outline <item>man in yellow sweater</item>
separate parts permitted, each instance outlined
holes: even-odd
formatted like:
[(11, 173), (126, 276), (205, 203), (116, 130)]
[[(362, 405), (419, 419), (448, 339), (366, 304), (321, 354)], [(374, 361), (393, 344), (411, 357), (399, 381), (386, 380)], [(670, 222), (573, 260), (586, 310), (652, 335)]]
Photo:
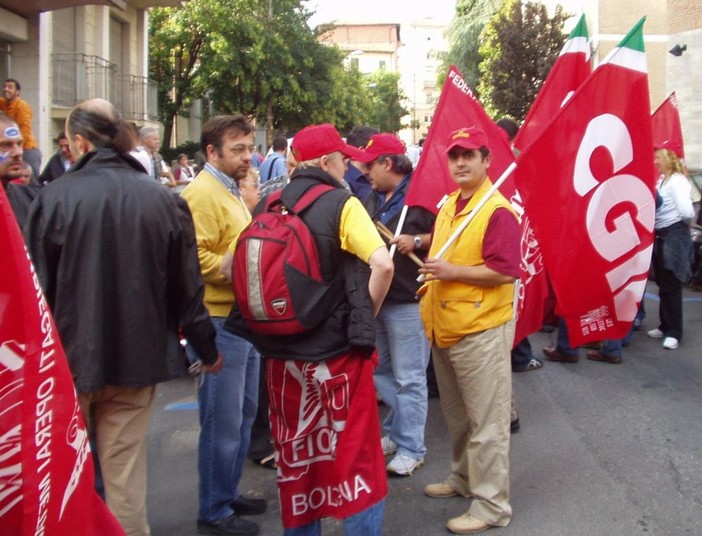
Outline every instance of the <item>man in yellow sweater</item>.
[(437, 252), (493, 185), (487, 175), (491, 159), (485, 134), (475, 126), (454, 131), (447, 142), (448, 167), (459, 189), (450, 195), (438, 214), (428, 258), (420, 272), (427, 276), (427, 281), (421, 289), (420, 311), (427, 335), (432, 342), (432, 352), (443, 412), (452, 441), (451, 474), (444, 482), (426, 485), (425, 492), (429, 497), (444, 498), (460, 495), (473, 498), (469, 512), (448, 521), (447, 527), (452, 533), (467, 534), (481, 532), (493, 526), (506, 526), (512, 517), (509, 499), (509, 457), (511, 394), (511, 375), (510, 352), (514, 336), (512, 309), (514, 282), (519, 275), (519, 225), (507, 200), (498, 192), (493, 193), (468, 226), (441, 258), (436, 258)]
[(222, 328), (235, 299), (230, 282), (219, 270), (228, 248), (251, 219), (250, 212), (241, 198), (236, 181), (246, 178), (254, 149), (253, 128), (243, 115), (214, 117), (202, 127), (201, 149), (207, 160), (204, 168), (182, 193), (191, 210), (195, 227), (200, 266), (205, 285), (204, 301), (217, 333), (216, 344), (225, 364), (218, 375), (206, 375), (199, 389), (198, 395), (201, 429), (199, 443), (199, 511), (197, 525), (200, 534), (253, 535), (258, 534), (258, 525), (239, 516), (263, 514), (266, 509), (266, 500), (239, 495), (238, 487), (250, 441), (251, 426), (256, 414), (258, 395), (259, 355), (249, 342)]

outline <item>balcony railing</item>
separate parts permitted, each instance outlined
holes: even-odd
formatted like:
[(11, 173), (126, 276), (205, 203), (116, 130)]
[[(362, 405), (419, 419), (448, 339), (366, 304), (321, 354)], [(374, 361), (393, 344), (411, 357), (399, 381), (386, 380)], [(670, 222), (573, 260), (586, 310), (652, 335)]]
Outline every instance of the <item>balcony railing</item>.
[(98, 56), (76, 53), (72, 54), (52, 54), (53, 105), (70, 108), (85, 99), (99, 97), (112, 102), (126, 120), (156, 120), (158, 116), (157, 89), (154, 81), (144, 77), (129, 75), (122, 75), (114, 64)]
[(154, 121), (158, 120), (158, 111), (157, 88), (156, 82), (145, 77), (130, 75), (125, 75), (118, 78), (117, 82), (118, 88), (113, 102), (126, 120), (149, 120)]

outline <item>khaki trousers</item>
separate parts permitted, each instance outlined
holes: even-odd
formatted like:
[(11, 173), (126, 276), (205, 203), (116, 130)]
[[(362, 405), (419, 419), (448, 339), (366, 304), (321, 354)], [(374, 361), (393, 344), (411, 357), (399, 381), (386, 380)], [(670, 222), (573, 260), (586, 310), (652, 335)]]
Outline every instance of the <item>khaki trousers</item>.
[(464, 496), (474, 498), (468, 513), (494, 526), (506, 526), (511, 518), (511, 507), (509, 503), (509, 458), (511, 399), (512, 394), (510, 353), (514, 332), (514, 322), (510, 321), (498, 327), (466, 336), (450, 348), (432, 348), (435, 371), (440, 394), (440, 401), (452, 442), (451, 477), (446, 481), (453, 489)]
[(106, 386), (102, 391), (79, 394), (80, 407), (85, 421), (91, 431), (95, 433), (97, 453), (103, 476), (107, 506), (122, 526), (128, 536), (150, 536), (150, 530), (147, 519), (146, 504), (146, 481), (147, 473), (146, 450), (146, 436), (151, 409), (154, 400), (155, 386), (133, 388)]

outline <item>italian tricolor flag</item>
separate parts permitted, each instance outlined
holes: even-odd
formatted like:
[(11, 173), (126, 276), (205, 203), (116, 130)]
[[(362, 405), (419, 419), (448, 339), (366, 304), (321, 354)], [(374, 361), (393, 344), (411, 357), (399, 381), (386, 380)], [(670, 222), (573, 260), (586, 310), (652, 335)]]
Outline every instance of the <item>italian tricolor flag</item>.
[[(585, 16), (582, 15), (566, 42), (529, 111), (513, 143), (516, 149), (522, 151), (537, 139), (549, 122), (591, 73), (589, 41)], [(521, 219), (521, 265), (520, 288), (518, 295), (515, 343), (519, 343), (522, 339), (541, 328), (546, 312), (549, 287), (541, 250), (528, 214), (524, 214)], [(532, 181), (541, 181), (544, 177), (540, 174), (531, 178)], [(531, 188), (524, 181), (519, 188)]]
[(528, 145), (518, 160), (515, 179), (542, 250), (544, 260), (557, 300), (557, 311), (566, 321), (572, 346), (590, 341), (621, 338), (626, 335), (634, 318), (645, 287), (653, 244), (655, 174), (653, 162), (647, 67), (642, 29), (643, 18), (582, 84), (535, 141)]

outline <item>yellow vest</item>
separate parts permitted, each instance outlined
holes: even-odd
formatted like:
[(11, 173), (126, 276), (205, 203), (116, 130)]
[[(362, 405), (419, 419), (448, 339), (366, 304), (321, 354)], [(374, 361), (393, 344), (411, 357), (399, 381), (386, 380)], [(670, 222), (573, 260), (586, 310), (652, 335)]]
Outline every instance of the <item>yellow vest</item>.
[[(428, 338), (441, 348), (452, 346), (465, 336), (501, 325), (512, 318), (512, 305), (514, 293), (514, 284), (506, 284), (489, 287), (473, 285), (462, 282), (434, 280), (426, 282), (418, 292), (423, 296), (420, 303), (420, 312)], [(482, 253), (483, 240), (490, 218), (497, 208), (506, 208), (513, 212), (509, 202), (497, 191), (477, 213), (469, 225), (443, 256), (444, 260), (457, 265), (475, 266), (484, 264)], [(432, 259), (477, 203), (481, 200), (493, 184), (487, 178), (461, 212), (456, 215), (456, 205), (461, 190), (452, 193), (439, 211), (434, 229), (433, 238), (428, 257)]]

